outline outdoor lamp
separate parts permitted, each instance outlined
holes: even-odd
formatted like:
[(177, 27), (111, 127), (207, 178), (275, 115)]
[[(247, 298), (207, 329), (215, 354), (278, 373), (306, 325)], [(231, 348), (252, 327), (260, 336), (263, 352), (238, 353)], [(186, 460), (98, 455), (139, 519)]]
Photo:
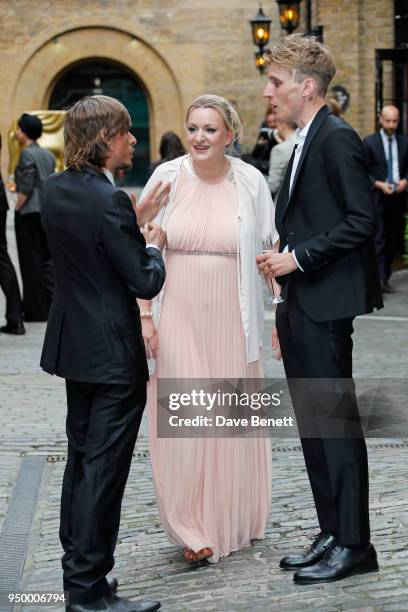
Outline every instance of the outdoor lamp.
[(280, 20), (281, 25), (282, 29), (286, 30), (289, 35), (298, 27), (299, 23), (299, 7), (301, 0), (293, 1), (289, 2), (285, 0), (276, 0), (279, 6)]
[(264, 51), (259, 51), (255, 53), (255, 64), (261, 74), (263, 74), (265, 70), (266, 65), (264, 57)]
[(263, 57), (264, 53), (264, 47), (268, 44), (270, 35), (270, 28), (271, 20), (265, 16), (265, 15), (260, 5), (258, 13), (254, 19), (250, 20), (251, 29), (254, 43), (259, 49), (255, 54), (255, 64), (262, 75), (265, 68), (265, 61)]
[(264, 46), (268, 44), (270, 35), (270, 28), (271, 20), (266, 17), (261, 7), (260, 7), (258, 13), (254, 19), (250, 20), (254, 44), (262, 50)]

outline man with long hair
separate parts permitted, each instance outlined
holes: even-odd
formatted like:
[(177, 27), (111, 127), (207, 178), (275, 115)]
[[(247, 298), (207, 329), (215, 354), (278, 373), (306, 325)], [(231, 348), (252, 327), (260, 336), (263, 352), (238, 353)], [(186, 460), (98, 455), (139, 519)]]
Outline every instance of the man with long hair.
[[(113, 177), (117, 169), (131, 167), (133, 150), (136, 140), (130, 132), (130, 117), (124, 106), (115, 99), (104, 96), (91, 96), (78, 101), (67, 113), (64, 130), (66, 171), (49, 178), (44, 186), (42, 215), (55, 268), (55, 292), (48, 322), (41, 361), (42, 369), (66, 379), (68, 456), (62, 487), (60, 537), (64, 552), (62, 559), (64, 590), (69, 592), (69, 611), (103, 610), (145, 612), (159, 609), (160, 602), (130, 602), (115, 595), (117, 580), (108, 582), (106, 576), (113, 567), (122, 500), (137, 435), (146, 400), (147, 364), (136, 298), (151, 298), (158, 294), (164, 282), (165, 272), (161, 252), (166, 242), (165, 231), (151, 225), (146, 233), (148, 246), (136, 222), (131, 200), (126, 193), (115, 187)], [(168, 186), (157, 185), (140, 205), (145, 219), (154, 215), (167, 198)]]

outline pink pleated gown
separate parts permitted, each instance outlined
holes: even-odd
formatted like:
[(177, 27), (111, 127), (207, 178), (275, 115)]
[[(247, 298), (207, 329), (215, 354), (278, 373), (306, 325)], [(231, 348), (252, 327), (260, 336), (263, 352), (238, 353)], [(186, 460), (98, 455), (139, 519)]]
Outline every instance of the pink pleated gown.
[[(219, 184), (207, 184), (197, 177), (190, 164), (187, 171), (182, 167), (177, 191), (167, 225), (168, 245), (166, 256), (167, 275), (158, 329), (159, 353), (156, 365), (156, 376), (164, 378), (258, 378), (263, 376), (261, 361), (246, 365), (245, 340), (239, 304), (237, 256), (238, 234), (237, 216), (238, 196), (232, 173)], [(211, 562), (249, 545), (251, 540), (264, 538), (271, 497), (271, 446), (268, 437), (248, 438), (218, 438), (170, 439), (157, 437), (156, 381), (152, 377), (149, 393), (149, 424), (152, 471), (162, 525), (170, 541), (178, 546), (196, 551), (210, 546), (214, 553)]]

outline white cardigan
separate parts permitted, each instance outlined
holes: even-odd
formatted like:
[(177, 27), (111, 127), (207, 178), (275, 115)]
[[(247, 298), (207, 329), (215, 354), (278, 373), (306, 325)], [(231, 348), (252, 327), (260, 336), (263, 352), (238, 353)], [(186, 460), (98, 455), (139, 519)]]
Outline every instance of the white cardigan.
[[(274, 222), (274, 206), (268, 185), (263, 175), (254, 167), (237, 158), (226, 156), (232, 167), (238, 194), (238, 205), (237, 222), (239, 227), (237, 257), (238, 266), (239, 296), (241, 315), (246, 342), (247, 364), (256, 361), (260, 358), (264, 321), (262, 285), (263, 280), (258, 271), (256, 263), (256, 256), (262, 251), (262, 241), (271, 234), (274, 243), (279, 239)], [(154, 221), (165, 229), (167, 225), (167, 220), (171, 212), (182, 162), (188, 156), (183, 156), (176, 159), (159, 165), (150, 178), (141, 195), (141, 200), (157, 181), (170, 182), (172, 186), (169, 201), (166, 207), (162, 209)], [(159, 316), (161, 298), (154, 307), (155, 317)]]

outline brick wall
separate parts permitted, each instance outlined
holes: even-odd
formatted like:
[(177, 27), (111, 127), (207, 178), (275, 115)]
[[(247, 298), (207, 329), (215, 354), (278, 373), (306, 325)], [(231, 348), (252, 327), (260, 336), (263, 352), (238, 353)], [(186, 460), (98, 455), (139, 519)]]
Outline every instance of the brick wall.
[(345, 86), (351, 94), (351, 101), (350, 108), (345, 117), (359, 132), (362, 137), (375, 130), (375, 48), (392, 48), (394, 44), (394, 37), (393, 0), (316, 0), (315, 5), (315, 14), (319, 23), (324, 25), (324, 40), (329, 46), (335, 59), (337, 70), (333, 83)]
[[(257, 12), (259, 3), (254, 0), (236, 0), (229, 2), (213, 0), (119, 0), (114, 3), (109, 0), (55, 0), (49, 3), (42, 0), (0, 0), (0, 21), (3, 25), (0, 32), (0, 129), (5, 143), (7, 129), (13, 119), (25, 110), (45, 107), (56, 72), (71, 62), (95, 54), (115, 58), (131, 67), (145, 82), (152, 111), (152, 154), (156, 155), (158, 139), (164, 131), (172, 128), (182, 134), (184, 109), (194, 97), (204, 92), (214, 92), (236, 100), (244, 125), (244, 149), (253, 145), (265, 108), (261, 95), (266, 80), (255, 71), (249, 21)], [(344, 85), (351, 93), (351, 107), (345, 118), (363, 135), (374, 129), (374, 48), (393, 46), (393, 0), (313, 0), (313, 24), (323, 24), (325, 41), (331, 48), (337, 65), (335, 82)], [(273, 19), (272, 41), (281, 34), (278, 19), (278, 9), (274, 0), (264, 0), (264, 12)], [(133, 50), (129, 45), (132, 35), (142, 40)], [(301, 3), (303, 29), (305, 20), (305, 2)], [(2, 161), (4, 174), (7, 155), (3, 149)], [(57, 35), (59, 44), (51, 43)]]

